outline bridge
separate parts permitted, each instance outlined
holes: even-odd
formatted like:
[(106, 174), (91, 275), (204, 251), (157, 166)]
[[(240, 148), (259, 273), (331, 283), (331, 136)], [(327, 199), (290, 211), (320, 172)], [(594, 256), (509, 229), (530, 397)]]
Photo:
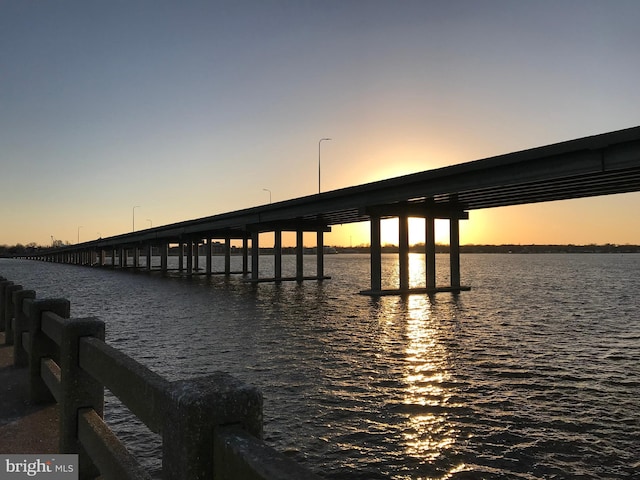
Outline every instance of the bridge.
[[(625, 129), (375, 182), (153, 228), (50, 250), (38, 254), (39, 260), (105, 266), (107, 257), (111, 255), (111, 265), (125, 268), (131, 253), (134, 267), (141, 268), (140, 255), (146, 255), (145, 268), (152, 269), (154, 250), (160, 258), (159, 270), (166, 271), (169, 247), (176, 244), (179, 249), (179, 269), (189, 274), (199, 269), (198, 253), (202, 247), (207, 252), (205, 274), (212, 275), (212, 240), (224, 240), (225, 274), (231, 274), (230, 265), (231, 239), (242, 239), (243, 272), (249, 282), (325, 279), (323, 235), (334, 225), (370, 221), (371, 257), (371, 288), (361, 293), (376, 295), (403, 293), (449, 291), (458, 292), (469, 288), (460, 284), (459, 221), (467, 219), (470, 210), (640, 191), (640, 127)], [(399, 289), (382, 289), (380, 229), (381, 219), (399, 218)], [(417, 289), (409, 287), (409, 217), (425, 218), (425, 237), (426, 287)], [(450, 285), (436, 286), (434, 219), (448, 219), (450, 227)], [(266, 278), (259, 277), (259, 233), (274, 232), (274, 276)], [(285, 230), (296, 232), (296, 276), (289, 278), (282, 276), (282, 234)], [(303, 270), (303, 236), (304, 232), (315, 232), (317, 236), (316, 254), (317, 266), (315, 276), (305, 276)]]

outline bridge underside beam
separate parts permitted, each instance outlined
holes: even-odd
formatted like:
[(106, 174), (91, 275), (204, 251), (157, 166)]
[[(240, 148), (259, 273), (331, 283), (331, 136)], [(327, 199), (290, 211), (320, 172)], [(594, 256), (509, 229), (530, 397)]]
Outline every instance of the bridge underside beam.
[(315, 232), (319, 231), (326, 232), (331, 232), (331, 227), (326, 222), (320, 221), (293, 220), (289, 221), (272, 222), (246, 225), (246, 231), (257, 231), (261, 233), (276, 231), (287, 232), (285, 231), (294, 232), (302, 231), (305, 232)]
[(416, 202), (403, 202), (384, 205), (379, 205), (367, 207), (361, 211), (368, 216), (384, 218), (387, 217), (412, 217), (442, 219), (469, 219), (469, 213), (464, 211), (465, 205), (457, 202), (449, 202), (436, 204), (431, 200), (423, 200)]

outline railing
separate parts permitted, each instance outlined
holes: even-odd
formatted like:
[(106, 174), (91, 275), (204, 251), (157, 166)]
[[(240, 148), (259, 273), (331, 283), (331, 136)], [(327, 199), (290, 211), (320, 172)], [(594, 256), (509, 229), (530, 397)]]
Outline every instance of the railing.
[(5, 343), (14, 345), (14, 366), (28, 368), (30, 395), (34, 403), (59, 403), (59, 453), (78, 453), (80, 478), (131, 479), (148, 479), (152, 478), (103, 421), (104, 388), (108, 389), (152, 431), (162, 436), (162, 476), (164, 480), (198, 479), (289, 480), (303, 478), (311, 480), (320, 478), (262, 442), (262, 395), (258, 390), (223, 372), (188, 380), (171, 382), (104, 342), (104, 322), (94, 318), (70, 318), (70, 302), (65, 299), (35, 299), (37, 293), (0, 277), (0, 331), (5, 331)]

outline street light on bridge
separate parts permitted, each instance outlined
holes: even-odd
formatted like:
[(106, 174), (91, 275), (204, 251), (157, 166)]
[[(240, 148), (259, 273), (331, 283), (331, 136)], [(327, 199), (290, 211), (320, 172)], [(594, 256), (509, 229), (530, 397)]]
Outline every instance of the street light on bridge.
[(263, 191), (265, 191), (269, 193), (269, 203), (272, 203), (272, 194), (271, 190), (264, 188), (263, 187)]
[(330, 138), (321, 138), (318, 143), (318, 192), (320, 195), (321, 189), (321, 142), (324, 141), (328, 141), (332, 139)]
[(136, 208), (140, 208), (140, 206), (134, 206), (132, 210), (132, 231), (135, 232), (135, 210)]
[(80, 241), (80, 230), (82, 227), (83, 226), (78, 226), (77, 233), (77, 242), (79, 245)]

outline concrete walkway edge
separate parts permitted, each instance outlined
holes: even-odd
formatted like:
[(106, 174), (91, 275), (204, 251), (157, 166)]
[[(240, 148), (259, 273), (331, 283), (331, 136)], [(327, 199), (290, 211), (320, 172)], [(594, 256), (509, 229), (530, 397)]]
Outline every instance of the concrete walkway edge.
[(58, 453), (58, 404), (34, 405), (29, 399), (28, 368), (14, 368), (13, 363), (13, 346), (6, 346), (4, 333), (0, 331), (0, 454), (33, 454)]

